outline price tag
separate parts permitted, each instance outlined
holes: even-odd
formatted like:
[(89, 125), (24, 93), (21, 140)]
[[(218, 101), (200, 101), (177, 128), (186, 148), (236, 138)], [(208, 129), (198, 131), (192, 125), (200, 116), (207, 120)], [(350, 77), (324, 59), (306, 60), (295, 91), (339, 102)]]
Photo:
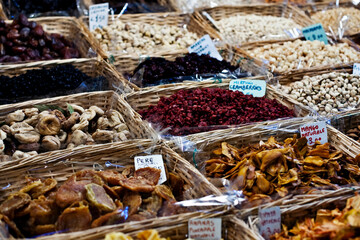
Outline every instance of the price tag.
[(317, 40), (322, 41), (326, 44), (328, 44), (327, 35), (326, 37), (325, 31), (321, 23), (318, 24), (313, 25), (303, 28), (302, 30), (303, 34), (307, 41), (308, 40), (312, 41)]
[(280, 207), (271, 207), (273, 208), (260, 209), (259, 211), (259, 215), (260, 223), (259, 221), (260, 227), (260, 234), (266, 239), (270, 239), (270, 235), (271, 236), (276, 233), (280, 233), (281, 231), (281, 216)]
[(266, 82), (263, 80), (231, 80), (229, 86), (229, 90), (236, 91), (240, 91), (242, 92), (246, 95), (251, 95), (255, 97), (261, 97), (265, 96), (266, 90)]
[(220, 240), (221, 238), (221, 230), (222, 219), (220, 218), (211, 218), (207, 219), (193, 219), (189, 220), (188, 225), (188, 234), (190, 239), (203, 240)]
[(319, 122), (306, 124), (300, 127), (300, 131), (301, 137), (306, 137), (308, 141), (308, 144), (311, 145), (315, 144), (315, 141), (320, 141), (321, 144), (324, 144), (328, 142), (327, 130), (325, 121), (323, 121)]
[(353, 75), (360, 76), (360, 64), (358, 63), (354, 63), (353, 68)]
[(94, 31), (97, 28), (102, 28), (108, 25), (108, 19), (109, 3), (101, 3), (103, 4), (99, 4), (91, 5), (89, 8), (89, 27), (90, 31)]
[(222, 60), (223, 60), (221, 56), (217, 50), (214, 44), (209, 35), (208, 35), (203, 36), (203, 37), (188, 48), (188, 51), (191, 53), (195, 52), (196, 53), (199, 55), (207, 54), (214, 58), (215, 58), (221, 61)]
[(159, 185), (163, 183), (167, 180), (166, 175), (166, 173), (163, 161), (162, 155), (150, 155), (148, 156), (138, 156), (134, 158), (135, 170), (148, 167), (160, 169), (161, 171), (160, 180), (159, 178), (158, 185)]

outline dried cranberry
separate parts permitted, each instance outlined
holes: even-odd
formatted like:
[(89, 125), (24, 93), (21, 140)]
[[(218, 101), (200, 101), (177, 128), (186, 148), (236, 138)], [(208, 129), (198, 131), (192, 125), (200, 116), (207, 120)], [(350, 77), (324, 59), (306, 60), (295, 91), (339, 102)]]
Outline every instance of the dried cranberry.
[(147, 110), (139, 111), (143, 118), (155, 124), (159, 124), (162, 129), (166, 128), (170, 128), (170, 133), (174, 135), (184, 135), (224, 128), (228, 125), (236, 125), (254, 122), (272, 120), (285, 117), (293, 117), (295, 113), (275, 100), (271, 100), (264, 97), (258, 98), (238, 92), (216, 88), (202, 88), (193, 90), (181, 90), (166, 99), (162, 97), (156, 106), (150, 106)]
[(31, 30), (29, 29), (31, 28), (25, 27), (20, 30), (20, 34), (21, 38), (27, 38), (29, 35)]
[(7, 35), (5, 36), (9, 39), (15, 39), (20, 37), (20, 35), (17, 29), (11, 29)]
[(24, 14), (20, 14), (18, 18), (20, 24), (26, 27), (29, 26), (29, 22), (27, 18)]
[(25, 52), (26, 48), (27, 47), (19, 46), (14, 46), (12, 49), (15, 54), (20, 54), (24, 52)]
[(43, 29), (41, 25), (38, 25), (31, 31), (33, 35), (38, 37), (42, 37), (44, 33)]

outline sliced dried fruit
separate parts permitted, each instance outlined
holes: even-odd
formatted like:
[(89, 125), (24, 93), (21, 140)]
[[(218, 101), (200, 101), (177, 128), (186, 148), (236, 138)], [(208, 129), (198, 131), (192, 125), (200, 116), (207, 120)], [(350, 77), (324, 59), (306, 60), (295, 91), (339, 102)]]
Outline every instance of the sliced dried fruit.
[(142, 199), (140, 194), (137, 192), (133, 192), (127, 191), (123, 199), (123, 204), (125, 207), (129, 207), (128, 214), (129, 212), (129, 216), (134, 214), (137, 213), (142, 203)]
[(79, 202), (78, 206), (71, 206), (65, 209), (59, 217), (55, 225), (56, 226), (56, 230), (63, 230), (71, 232), (72, 231), (77, 231), (84, 230), (90, 228), (92, 220), (92, 216), (90, 212), (89, 207), (84, 204), (83, 202)]
[(102, 186), (93, 183), (85, 185), (86, 193), (87, 200), (93, 205), (102, 211), (107, 212), (114, 211), (116, 207), (115, 204), (111, 198), (107, 195), (105, 190)]
[(154, 184), (146, 179), (141, 177), (129, 177), (131, 178), (126, 178), (120, 181), (121, 186), (132, 191), (139, 192), (152, 192), (155, 188)]
[(127, 210), (120, 209), (116, 209), (114, 212), (108, 213), (96, 219), (91, 223), (91, 227), (94, 228), (107, 225), (118, 224), (123, 223), (127, 220), (128, 214)]
[(142, 177), (153, 183), (153, 185), (156, 185), (158, 182), (160, 178), (161, 172), (161, 170), (159, 169), (148, 167), (144, 168), (141, 168), (135, 171), (134, 176), (135, 177)]
[(176, 201), (176, 200), (170, 188), (165, 185), (157, 185), (155, 188), (155, 193), (157, 194), (165, 200), (168, 201)]
[(11, 195), (0, 205), (0, 213), (1, 213), (12, 218), (13, 218), (15, 211), (25, 206), (30, 203), (31, 199), (31, 198), (28, 194), (19, 192)]

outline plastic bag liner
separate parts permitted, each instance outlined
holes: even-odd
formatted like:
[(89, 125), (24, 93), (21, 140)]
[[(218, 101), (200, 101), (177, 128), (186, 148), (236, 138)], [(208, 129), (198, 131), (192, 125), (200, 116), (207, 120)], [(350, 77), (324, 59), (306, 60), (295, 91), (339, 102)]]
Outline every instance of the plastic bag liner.
[[(35, 215), (23, 216), (21, 220), (34, 216), (34, 220), (21, 224), (15, 215), (15, 222), (22, 231), (17, 237), (22, 234), (34, 236), (51, 233), (84, 230), (86, 235), (101, 232), (105, 234), (109, 232), (126, 230), (130, 225), (134, 231), (161, 225), (165, 222), (176, 221), (180, 223), (185, 222), (191, 218), (222, 212), (225, 208), (204, 208), (197, 206), (183, 208), (173, 204), (177, 201), (194, 199), (210, 195), (220, 195), (219, 191), (211, 184), (194, 167), (165, 145), (148, 140), (139, 140), (120, 143), (111, 147), (95, 148), (85, 151), (78, 148), (68, 155), (59, 156), (51, 160), (35, 157), (3, 163), (0, 172), (0, 201), (4, 202), (9, 195), (13, 196), (22, 188), (24, 193), (18, 195), (20, 203), (24, 207), (31, 202), (35, 205), (43, 203), (41, 223)], [(153, 170), (138, 171), (134, 173), (134, 158), (141, 156), (146, 157), (150, 155), (161, 155), (166, 172), (166, 181), (157, 187), (152, 183), (156, 178)], [(9, 213), (19, 213), (19, 207), (11, 208), (11, 202), (10, 205), (2, 205), (2, 213), (13, 220), (14, 216)], [(69, 234), (59, 235), (59, 239), (69, 239), (73, 235)], [(16, 228), (10, 226), (12, 234), (16, 233)], [(54, 208), (47, 208), (47, 204), (54, 204)], [(143, 176), (130, 178), (135, 174)], [(27, 183), (34, 186), (25, 188)], [(45, 225), (47, 230), (41, 232)], [(55, 189), (54, 183), (60, 187)], [(136, 183), (139, 179), (143, 183)], [(90, 230), (90, 226), (97, 227)], [(39, 178), (43, 180), (40, 184)], [(121, 203), (115, 200), (120, 199)], [(96, 209), (101, 209), (101, 213)]]
[[(308, 117), (308, 118), (290, 120), (268, 125), (261, 124), (253, 126), (222, 130), (215, 133), (201, 134), (194, 136), (185, 137), (182, 146), (178, 144), (176, 150), (180, 152), (182, 156), (197, 167), (209, 180), (223, 192), (230, 196), (234, 196), (232, 191), (243, 191), (247, 201), (242, 201), (240, 207), (251, 207), (279, 200), (293, 195), (311, 193), (316, 189), (335, 190), (343, 186), (356, 185), (358, 180), (356, 174), (360, 172), (359, 164), (354, 158), (360, 151), (360, 147), (354, 145), (347, 141), (345, 136), (331, 126), (327, 125), (328, 141), (331, 146), (329, 153), (325, 145), (305, 149), (306, 143), (290, 139), (296, 135), (299, 139), (299, 130), (302, 125), (322, 120)], [(281, 143), (286, 140), (292, 144), (285, 146)], [(319, 151), (321, 151), (330, 155), (321, 155)], [(231, 197), (225, 198), (230, 202)], [(339, 168), (334, 169), (335, 164)]]
[(17, 18), (19, 14), (23, 13), (31, 18), (37, 17), (50, 16), (78, 16), (76, 1), (72, 0), (53, 0), (49, 1), (45, 0), (4, 0), (2, 2), (4, 7), (4, 11), (5, 11), (9, 19)]
[(331, 1), (323, 3), (314, 3), (302, 5), (299, 6), (307, 15), (311, 17), (314, 21), (323, 25), (325, 31), (336, 40), (344, 38), (344, 36), (353, 35), (359, 33), (360, 29), (358, 25), (360, 9), (359, 1)]

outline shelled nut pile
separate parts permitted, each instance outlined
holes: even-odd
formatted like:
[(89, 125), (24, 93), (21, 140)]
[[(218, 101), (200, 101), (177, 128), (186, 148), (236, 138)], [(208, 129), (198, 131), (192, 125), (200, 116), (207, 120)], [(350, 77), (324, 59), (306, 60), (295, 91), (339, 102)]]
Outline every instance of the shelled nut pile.
[[(329, 29), (329, 26), (335, 32), (337, 32), (340, 25), (340, 22), (344, 22), (341, 24), (345, 24), (344, 28), (345, 32), (347, 30), (360, 31), (360, 24), (359, 26), (360, 18), (360, 10), (357, 9), (352, 7), (351, 8), (347, 8), (339, 7), (340, 8), (336, 8), (324, 11), (320, 11), (315, 13), (310, 17), (317, 22), (321, 22), (325, 29)], [(343, 19), (343, 21), (340, 20)]]
[(100, 43), (102, 49), (107, 52), (114, 51), (120, 51), (130, 53), (142, 53), (155, 48), (159, 51), (159, 48), (183, 49), (188, 47), (198, 40), (198, 36), (194, 33), (190, 32), (185, 28), (181, 28), (177, 26), (171, 25), (143, 24), (125, 23), (119, 20), (114, 23), (102, 29), (96, 29), (93, 33), (95, 37)]
[(283, 91), (300, 102), (311, 107), (322, 115), (326, 115), (338, 113), (341, 110), (355, 107), (356, 105), (360, 103), (360, 89), (359, 91), (360, 83), (360, 77), (347, 73), (333, 72), (311, 77), (304, 76), (303, 80), (293, 83), (288, 86), (282, 86)]
[(217, 25), (223, 35), (233, 44), (238, 44), (244, 42), (263, 40), (276, 39), (283, 39), (288, 37), (284, 30), (292, 29), (296, 28), (299, 29), (303, 28), (291, 19), (282, 17), (270, 16), (260, 16), (252, 14), (247, 15), (237, 15), (222, 19), (217, 21)]
[(285, 72), (287, 71), (305, 68), (339, 64), (352, 62), (360, 59), (360, 53), (358, 52), (346, 43), (341, 43), (334, 45), (326, 45), (324, 43), (317, 40), (313, 41), (306, 41), (297, 40), (293, 41), (289, 41), (282, 44), (271, 44), (249, 50), (252, 57), (268, 60), (271, 71)]

